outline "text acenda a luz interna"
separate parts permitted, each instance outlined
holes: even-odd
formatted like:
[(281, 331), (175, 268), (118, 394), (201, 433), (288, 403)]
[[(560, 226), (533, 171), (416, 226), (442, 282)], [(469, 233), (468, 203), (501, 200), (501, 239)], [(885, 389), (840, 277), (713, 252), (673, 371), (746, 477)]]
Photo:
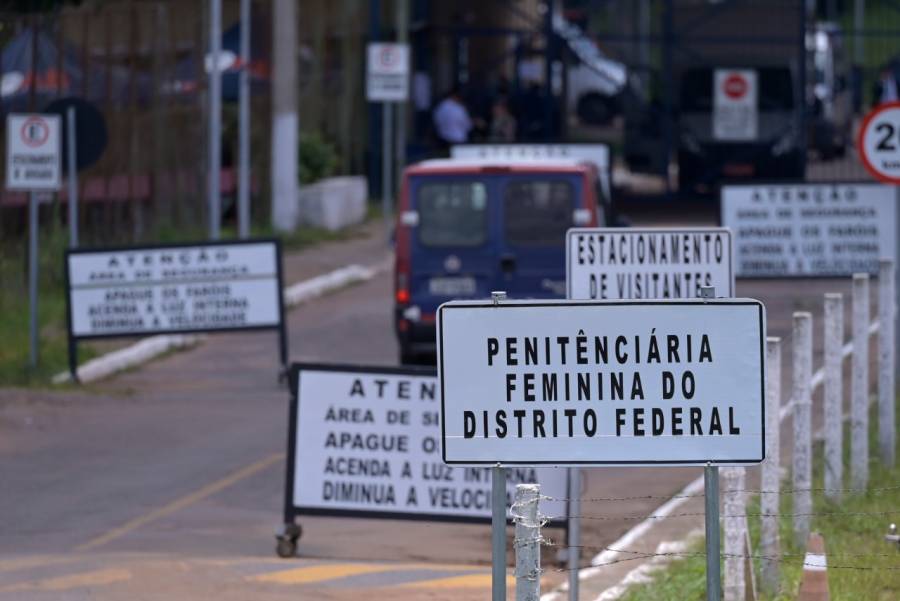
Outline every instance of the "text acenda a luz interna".
[[(733, 406), (697, 398), (698, 378), (695, 372), (714, 363), (715, 353), (707, 333), (681, 334), (658, 333), (654, 327), (647, 335), (586, 335), (583, 329), (574, 336), (535, 336), (485, 337), (483, 357), (488, 367), (500, 372), (504, 382), (506, 409), (464, 410), (461, 414), (464, 438), (580, 438), (611, 434), (618, 437), (693, 436), (736, 436), (742, 434)], [(601, 403), (613, 403), (612, 424), (600, 427)], [(646, 366), (661, 368), (642, 371)]]

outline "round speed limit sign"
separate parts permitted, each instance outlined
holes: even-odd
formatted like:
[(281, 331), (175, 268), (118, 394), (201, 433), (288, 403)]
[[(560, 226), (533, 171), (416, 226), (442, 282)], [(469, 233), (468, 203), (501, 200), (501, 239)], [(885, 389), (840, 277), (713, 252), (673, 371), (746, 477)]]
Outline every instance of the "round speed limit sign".
[(890, 102), (875, 107), (865, 118), (858, 134), (857, 147), (861, 160), (867, 171), (880, 181), (893, 184), (900, 184), (900, 102)]

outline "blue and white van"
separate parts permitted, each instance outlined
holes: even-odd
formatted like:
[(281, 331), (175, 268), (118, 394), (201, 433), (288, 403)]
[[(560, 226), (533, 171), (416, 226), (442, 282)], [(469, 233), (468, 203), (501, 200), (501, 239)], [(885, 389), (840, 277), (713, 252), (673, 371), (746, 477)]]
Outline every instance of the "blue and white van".
[(395, 327), (402, 363), (414, 363), (433, 358), (435, 350), (435, 315), (438, 305), (451, 299), (487, 298), (493, 290), (503, 290), (512, 298), (565, 298), (565, 235), (569, 227), (606, 225), (598, 199), (597, 171), (593, 166), (573, 160), (499, 161), (495, 159), (475, 160), (439, 160), (423, 161), (404, 170), (396, 227), (395, 292)]

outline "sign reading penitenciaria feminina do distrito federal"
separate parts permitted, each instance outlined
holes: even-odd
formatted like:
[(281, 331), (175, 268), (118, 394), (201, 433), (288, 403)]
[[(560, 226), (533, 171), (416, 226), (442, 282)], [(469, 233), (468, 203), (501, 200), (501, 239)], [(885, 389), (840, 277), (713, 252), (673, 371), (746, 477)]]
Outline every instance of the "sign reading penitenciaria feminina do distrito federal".
[(441, 306), (438, 313), (439, 375), (441, 390), (443, 458), (449, 464), (707, 464), (748, 464), (764, 459), (764, 369), (765, 309), (759, 301), (748, 299), (718, 299), (705, 302), (692, 300), (652, 301), (504, 301), (500, 303), (454, 301)]

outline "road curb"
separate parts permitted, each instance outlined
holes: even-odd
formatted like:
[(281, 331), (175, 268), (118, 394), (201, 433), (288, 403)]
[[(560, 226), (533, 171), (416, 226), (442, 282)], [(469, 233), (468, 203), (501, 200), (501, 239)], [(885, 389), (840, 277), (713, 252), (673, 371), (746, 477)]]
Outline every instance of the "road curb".
[[(125, 348), (105, 354), (79, 366), (77, 370), (80, 383), (90, 383), (106, 378), (118, 372), (140, 365), (168, 352), (193, 346), (205, 340), (205, 335), (170, 334), (152, 336), (141, 340)], [(285, 306), (289, 308), (311, 301), (328, 293), (352, 284), (368, 281), (387, 268), (389, 258), (372, 267), (351, 264), (297, 283), (285, 288), (283, 292)], [(70, 372), (62, 372), (52, 378), (52, 384), (63, 384), (71, 381)]]

